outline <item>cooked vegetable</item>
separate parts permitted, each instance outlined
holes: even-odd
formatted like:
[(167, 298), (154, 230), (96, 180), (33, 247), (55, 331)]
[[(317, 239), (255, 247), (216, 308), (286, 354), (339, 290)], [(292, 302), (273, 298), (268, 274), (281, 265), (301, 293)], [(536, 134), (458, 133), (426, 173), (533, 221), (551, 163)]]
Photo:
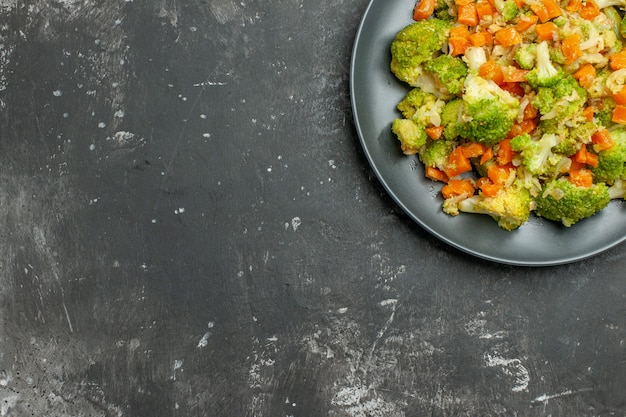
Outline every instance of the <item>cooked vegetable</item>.
[(626, 0), (417, 0), (414, 10), (415, 22), (400, 31), (391, 43), (391, 70), (399, 80), (413, 87), (398, 104), (399, 117), (392, 122), (392, 130), (405, 154), (416, 154), (424, 168), (424, 175), (442, 185), (443, 211), (454, 216), (464, 213), (488, 214), (503, 230), (511, 231), (523, 226), (533, 213), (568, 227), (600, 211), (613, 199), (624, 199), (626, 192), (626, 51), (621, 48), (626, 35), (626, 22), (615, 7), (626, 7)]

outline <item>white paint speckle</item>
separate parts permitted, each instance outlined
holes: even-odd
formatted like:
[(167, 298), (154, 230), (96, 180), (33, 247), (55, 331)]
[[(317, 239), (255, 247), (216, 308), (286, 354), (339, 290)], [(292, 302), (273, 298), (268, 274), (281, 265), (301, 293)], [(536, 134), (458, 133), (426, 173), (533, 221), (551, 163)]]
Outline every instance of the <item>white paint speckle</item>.
[(56, 97), (58, 97), (62, 96), (62, 91), (58, 90), (54, 90), (56, 91), (53, 91), (53, 95)]
[(207, 346), (208, 345), (208, 341), (211, 335), (211, 332), (206, 332), (202, 337), (198, 343), (197, 346), (197, 348), (203, 348)]
[(106, 123), (104, 122), (99, 122), (98, 124), (98, 128), (101, 128), (102, 129), (106, 127)]
[(525, 367), (520, 359), (511, 359), (503, 358), (496, 353), (490, 354), (488, 353), (483, 356), (487, 367), (500, 367), (505, 375), (511, 376), (514, 380), (514, 384), (512, 388), (512, 392), (519, 392), (526, 391), (530, 382), (530, 375), (528, 369)]
[(301, 224), (302, 223), (301, 218), (296, 216), (291, 221), (291, 226), (295, 232), (296, 231), (297, 231)]

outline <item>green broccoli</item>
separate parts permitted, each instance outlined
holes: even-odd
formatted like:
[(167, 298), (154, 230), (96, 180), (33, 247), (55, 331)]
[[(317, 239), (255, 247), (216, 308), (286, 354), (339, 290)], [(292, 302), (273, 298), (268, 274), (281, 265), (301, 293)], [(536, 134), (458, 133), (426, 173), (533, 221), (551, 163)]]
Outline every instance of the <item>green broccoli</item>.
[(444, 138), (448, 140), (456, 139), (460, 134), (463, 127), (461, 117), (463, 109), (463, 100), (459, 99), (455, 99), (446, 103), (441, 112), (441, 124), (444, 128), (443, 133)]
[(614, 144), (611, 148), (598, 152), (598, 166), (591, 169), (593, 174), (594, 182), (604, 182), (610, 184), (616, 180), (624, 177), (626, 173), (625, 164), (626, 166), (626, 129), (621, 127), (609, 131)]
[(492, 81), (475, 75), (471, 75), (466, 78), (465, 92), (462, 98), (463, 103), (461, 135), (466, 138), (489, 146), (493, 145), (506, 137), (518, 115), (520, 103), (512, 94), (502, 89)]
[(469, 213), (487, 214), (497, 221), (500, 227), (508, 231), (515, 230), (528, 221), (533, 205), (533, 200), (528, 190), (519, 184), (515, 183), (509, 187), (505, 187), (492, 197), (486, 197), (480, 194), (472, 196), (463, 200), (458, 203), (458, 207), (459, 211)]
[(550, 49), (547, 41), (543, 41), (536, 46), (536, 66), (527, 75), (527, 81), (530, 86), (534, 88), (541, 87), (550, 87), (555, 85), (563, 76), (563, 70), (555, 67), (550, 57)]
[(419, 153), (420, 161), (427, 167), (435, 167), (439, 169), (444, 169), (447, 164), (449, 155), (457, 144), (453, 141), (441, 140), (430, 141), (420, 149), (420, 155)]
[(540, 216), (549, 220), (561, 222), (564, 226), (569, 227), (581, 220), (593, 215), (607, 206), (611, 198), (606, 184), (602, 183), (594, 184), (588, 188), (575, 185), (565, 177), (560, 177), (545, 184), (539, 194), (535, 199), (536, 206), (535, 213)]
[(451, 94), (456, 95), (462, 92), (464, 82), (468, 72), (468, 68), (461, 58), (456, 57), (452, 57), (448, 55), (441, 55), (423, 64), (424, 68), (428, 71), (435, 74), (441, 83), (447, 90)]
[(524, 134), (513, 138), (510, 142), (512, 149), (520, 153), (522, 157), (522, 163), (529, 172), (536, 175), (545, 174), (552, 170), (557, 163), (563, 156), (554, 153), (552, 149), (559, 144), (559, 137), (555, 134), (544, 134), (539, 140), (535, 140), (528, 134)]
[(574, 155), (580, 148), (581, 144), (587, 143), (592, 135), (599, 128), (594, 122), (587, 122), (586, 120), (579, 123), (573, 123), (573, 126), (567, 126), (559, 132), (555, 132), (559, 137), (559, 142), (553, 149), (554, 152), (568, 157)]
[(585, 120), (582, 114), (587, 98), (586, 90), (570, 75), (561, 79), (551, 87), (539, 87), (532, 103), (537, 108), (541, 114), (540, 126), (543, 132), (554, 133), (563, 129), (566, 123), (570, 126), (575, 122), (580, 124)]
[(536, 59), (536, 53), (537, 45), (534, 43), (530, 44), (523, 44), (518, 47), (514, 54), (514, 58), (519, 67), (526, 70), (530, 70), (534, 68)]
[(426, 144), (428, 137), (423, 128), (412, 120), (411, 119), (397, 118), (392, 122), (392, 131), (397, 137), (401, 144), (401, 148), (404, 154), (409, 155), (416, 154), (422, 146)]
[(404, 118), (413, 119), (417, 122), (421, 115), (429, 112), (436, 104), (437, 97), (418, 88), (412, 88), (397, 105), (397, 109), (401, 112)]
[(495, 0), (494, 5), (502, 17), (503, 22), (508, 22), (514, 19), (517, 15), (519, 11), (515, 0)]
[(437, 18), (442, 19), (440, 20), (455, 22), (455, 16), (451, 12), (451, 6), (455, 4), (453, 0), (437, 0), (437, 1), (433, 15)]
[(612, 119), (612, 115), (614, 110), (616, 106), (615, 100), (611, 97), (605, 97), (605, 98), (593, 101), (592, 105), (594, 109), (594, 117), (599, 125), (606, 127), (613, 125)]
[(400, 80), (414, 86), (419, 84), (418, 79), (423, 72), (422, 64), (428, 61), (441, 53), (442, 49), (446, 43), (451, 24), (443, 20), (434, 18), (419, 21), (407, 26), (400, 31), (393, 40), (390, 48), (392, 57), (390, 67), (393, 74)]

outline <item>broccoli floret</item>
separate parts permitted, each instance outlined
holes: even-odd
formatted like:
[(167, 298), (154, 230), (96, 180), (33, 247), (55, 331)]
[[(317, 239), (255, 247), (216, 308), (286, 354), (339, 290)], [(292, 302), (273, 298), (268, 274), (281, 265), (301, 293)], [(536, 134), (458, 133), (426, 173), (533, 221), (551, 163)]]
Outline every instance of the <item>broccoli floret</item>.
[(392, 131), (397, 137), (401, 144), (401, 148), (404, 154), (409, 155), (416, 154), (422, 146), (426, 144), (428, 137), (423, 128), (412, 120), (410, 119), (396, 118), (392, 123)]
[(549, 112), (553, 107), (556, 99), (555, 98), (552, 89), (548, 88), (539, 88), (537, 91), (535, 96), (532, 100), (532, 104), (541, 114), (545, 114)]
[(570, 156), (574, 154), (579, 150), (582, 143), (586, 143), (594, 132), (597, 131), (598, 127), (595, 123), (584, 121), (571, 127), (567, 126), (559, 132), (555, 132), (559, 137), (559, 143), (553, 148), (553, 152), (561, 154), (565, 156)]
[(509, 187), (505, 187), (492, 197), (487, 197), (480, 194), (472, 196), (463, 200), (458, 203), (458, 208), (460, 212), (472, 213), (487, 214), (497, 221), (499, 226), (508, 231), (516, 229), (528, 221), (533, 204), (533, 200), (529, 191), (518, 184), (515, 183)]
[(613, 125), (612, 119), (612, 115), (616, 105), (615, 100), (611, 97), (606, 97), (598, 101), (594, 101), (592, 105), (594, 109), (594, 117), (599, 125), (606, 127)]
[(398, 79), (414, 86), (418, 86), (418, 79), (422, 72), (422, 64), (435, 57), (442, 49), (446, 43), (451, 23), (435, 18), (418, 21), (405, 27), (398, 33), (392, 42), (391, 47), (391, 60), (390, 69)]
[(603, 183), (594, 184), (590, 187), (583, 187), (575, 185), (565, 177), (561, 177), (545, 184), (539, 194), (535, 199), (536, 206), (535, 213), (540, 216), (549, 220), (561, 222), (564, 226), (569, 227), (581, 220), (593, 215), (607, 206), (611, 198), (608, 191), (608, 186)]
[(625, 166), (626, 164), (626, 130), (620, 127), (609, 132), (614, 144), (611, 148), (598, 152), (598, 166), (593, 168), (592, 171), (594, 182), (603, 182), (611, 184), (616, 180), (622, 178), (626, 172)]
[(455, 17), (454, 15), (450, 13), (451, 4), (454, 4), (454, 1), (438, 0), (437, 1), (434, 12), (434, 16), (442, 20), (447, 21), (454, 21)]
[(522, 159), (522, 163), (530, 173), (538, 175), (549, 172), (563, 156), (554, 153), (552, 149), (559, 144), (559, 137), (555, 134), (544, 134), (539, 140), (535, 140), (528, 134), (523, 134), (512, 139), (510, 143), (513, 150), (520, 152)]
[(518, 115), (520, 104), (518, 100), (508, 92), (502, 89), (491, 80), (487, 80), (479, 76), (469, 75), (466, 80), (465, 92), (462, 98), (463, 104), (461, 136), (476, 142), (482, 143), (489, 146), (494, 144), (506, 137)]
[(447, 164), (449, 155), (457, 144), (454, 141), (440, 140), (431, 141), (421, 148), (419, 156), (422, 163), (427, 167), (435, 167), (443, 170)]
[(451, 94), (455, 95), (461, 93), (463, 88), (464, 82), (468, 72), (468, 68), (461, 58), (456, 57), (452, 57), (448, 55), (441, 55), (423, 64), (426, 70), (435, 74), (441, 83), (447, 90)]
[(524, 44), (519, 47), (515, 52), (514, 58), (519, 67), (526, 70), (530, 70), (534, 68), (536, 59), (536, 51), (537, 45), (533, 43), (531, 44)]
[(418, 88), (412, 88), (398, 104), (397, 108), (402, 114), (404, 118), (411, 119), (418, 119), (421, 113), (429, 111), (435, 104), (437, 99), (434, 95), (425, 92)]
[(503, 22), (508, 22), (515, 18), (519, 12), (516, 2), (513, 0), (495, 0), (494, 5), (502, 17)]
[(574, 119), (579, 118), (583, 121), (582, 111), (586, 102), (587, 98), (586, 90), (570, 75), (559, 80), (556, 84), (551, 87), (539, 87), (536, 95), (532, 102), (542, 115), (541, 122), (551, 119), (558, 123), (571, 123)]
[(563, 70), (555, 67), (550, 57), (550, 49), (547, 41), (543, 41), (536, 46), (536, 66), (527, 75), (527, 81), (533, 88), (542, 87), (550, 87), (556, 84), (563, 76)]
[(441, 114), (441, 125), (444, 126), (443, 135), (446, 140), (453, 140), (459, 136), (463, 127), (461, 118), (463, 109), (463, 101), (460, 99), (454, 99), (454, 100), (447, 102), (443, 108)]
[(566, 58), (562, 51), (560, 47), (556, 47), (552, 46), (549, 49), (549, 53), (550, 59), (553, 64), (564, 65), (566, 60)]

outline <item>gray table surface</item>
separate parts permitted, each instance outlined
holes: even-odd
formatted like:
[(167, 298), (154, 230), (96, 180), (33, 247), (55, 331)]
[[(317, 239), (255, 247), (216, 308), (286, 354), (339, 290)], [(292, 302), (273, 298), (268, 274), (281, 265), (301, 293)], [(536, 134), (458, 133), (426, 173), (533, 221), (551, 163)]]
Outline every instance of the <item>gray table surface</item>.
[(437, 240), (411, 221), (386, 194), (363, 155), (352, 119), (349, 86), (350, 52), (367, 0), (0, 0), (0, 416), (257, 416), (399, 417), (404, 416), (626, 416), (626, 261), (623, 244), (585, 261), (556, 267), (526, 268), (501, 265), (471, 257)]

